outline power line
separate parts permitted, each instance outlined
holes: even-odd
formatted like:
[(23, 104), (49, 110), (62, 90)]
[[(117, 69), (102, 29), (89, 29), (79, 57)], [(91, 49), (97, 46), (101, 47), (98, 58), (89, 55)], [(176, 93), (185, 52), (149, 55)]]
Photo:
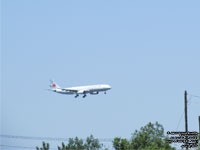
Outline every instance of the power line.
[[(36, 149), (36, 147), (20, 146), (12, 145), (0, 145), (0, 147), (11, 148), (24, 149)], [(57, 150), (57, 148), (56, 148), (50, 148), (48, 149)]]
[[(188, 96), (189, 94), (190, 98), (188, 100), (188, 108), (189, 110), (189, 106), (190, 106), (192, 102), (192, 98), (195, 97), (196, 98), (200, 98), (200, 96), (187, 93)], [(178, 124), (176, 130), (178, 130), (180, 124), (183, 118), (184, 112), (184, 110), (178, 122)]]
[[(183, 119), (184, 111), (183, 111), (178, 123), (176, 130), (177, 131), (182, 120)], [(191, 96), (188, 100), (188, 110), (189, 108), (189, 107), (192, 102), (191, 99), (192, 101), (192, 95), (189, 96)], [(188, 95), (189, 95), (189, 94), (188, 93)]]
[(177, 131), (179, 127), (180, 123), (182, 120), (184, 114), (184, 110), (179, 120), (176, 130)]
[(36, 149), (36, 147), (31, 147), (21, 146), (7, 145), (0, 145), (0, 147), (14, 148), (18, 148), (23, 149), (21, 148), (26, 149)]
[(193, 97), (200, 98), (200, 96), (191, 94), (187, 94)]
[(0, 135), (0, 137), (6, 138), (19, 139), (34, 140), (40, 140), (55, 141), (67, 141), (70, 139), (66, 138), (60, 138), (46, 137), (36, 137), (26, 136), (22, 136), (8, 135)]
[[(5, 138), (18, 139), (33, 140), (41, 140), (46, 141), (44, 140), (49, 141), (67, 141), (70, 139), (68, 138), (53, 137), (37, 137), (27, 136), (23, 136), (9, 135), (2, 134), (1, 136), (0, 134), (0, 137)], [(99, 141), (104, 142), (111, 142), (114, 140), (112, 139), (106, 138), (104, 139), (99, 139)], [(82, 139), (85, 140), (87, 139)]]

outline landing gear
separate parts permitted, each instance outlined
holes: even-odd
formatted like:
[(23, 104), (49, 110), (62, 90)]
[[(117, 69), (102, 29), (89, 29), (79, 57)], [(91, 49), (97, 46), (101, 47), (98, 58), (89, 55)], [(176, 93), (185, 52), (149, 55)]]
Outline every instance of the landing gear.
[(78, 95), (75, 95), (75, 99), (76, 98), (80, 95), (76, 94)]
[(106, 91), (103, 93), (106, 94)]
[(88, 95), (84, 94), (83, 97), (84, 98)]

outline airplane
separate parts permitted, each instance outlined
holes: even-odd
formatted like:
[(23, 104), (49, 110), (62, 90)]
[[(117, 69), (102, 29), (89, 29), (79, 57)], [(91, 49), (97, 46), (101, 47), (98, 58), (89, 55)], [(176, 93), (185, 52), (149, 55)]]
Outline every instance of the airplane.
[(50, 85), (49, 85), (51, 89), (48, 89), (51, 91), (62, 94), (68, 94), (70, 95), (75, 94), (75, 98), (76, 98), (81, 94), (83, 94), (82, 98), (83, 97), (84, 99), (87, 95), (88, 94), (96, 95), (100, 93), (98, 92), (104, 92), (105, 95), (106, 93), (106, 91), (111, 89), (111, 86), (106, 84), (92, 85), (85, 86), (81, 86), (66, 88), (62, 88), (52, 80), (50, 80)]

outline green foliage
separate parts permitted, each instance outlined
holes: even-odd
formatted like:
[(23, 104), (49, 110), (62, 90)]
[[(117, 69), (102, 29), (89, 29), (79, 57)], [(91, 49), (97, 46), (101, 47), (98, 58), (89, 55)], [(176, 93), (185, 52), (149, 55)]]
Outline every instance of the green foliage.
[(90, 135), (90, 137), (87, 137), (86, 142), (85, 140), (85, 144), (82, 139), (80, 139), (77, 137), (73, 138), (75, 139), (71, 138), (70, 138), (67, 145), (66, 146), (63, 142), (61, 147), (59, 146), (58, 145), (58, 150), (97, 150), (101, 149), (103, 145), (99, 143), (99, 140), (94, 138), (93, 135)]
[(200, 133), (199, 131), (199, 135), (198, 144), (198, 149), (196, 150), (200, 150)]
[(84, 145), (85, 149), (88, 150), (97, 150), (101, 148), (102, 148), (103, 144), (100, 144), (98, 139), (96, 139), (92, 136), (94, 135), (90, 135), (90, 137), (87, 137), (86, 141)]
[(41, 148), (37, 147), (36, 146), (36, 150), (49, 150), (50, 148), (49, 143), (47, 143), (43, 142), (42, 145), (42, 147)]
[(136, 130), (135, 131), (133, 134), (132, 139), (129, 141), (125, 139), (122, 139), (118, 137), (113, 140), (113, 146), (115, 149), (116, 150), (153, 150), (157, 149), (162, 150), (172, 150), (176, 149), (172, 147), (167, 142), (167, 137), (164, 136), (164, 129), (162, 125), (161, 125), (157, 122), (154, 124), (151, 123), (151, 122), (146, 125), (147, 126), (141, 127), (140, 131)]
[[(140, 128), (140, 130), (135, 130), (135, 131), (132, 135), (132, 136), (131, 140), (124, 139), (119, 137), (114, 138), (113, 142), (113, 146), (115, 150), (164, 150), (175, 150), (175, 148), (170, 146), (168, 142), (167, 144), (167, 139), (168, 139), (164, 134), (164, 129), (162, 125), (157, 122), (154, 124), (150, 122), (145, 126)], [(85, 141), (82, 140), (77, 137), (73, 138), (69, 138), (67, 145), (63, 141), (61, 145), (62, 146), (58, 146), (58, 150), (99, 150), (103, 149), (103, 144), (100, 143), (99, 140), (94, 138), (93, 135), (88, 136)], [(49, 150), (49, 144), (44, 142), (43, 143), (41, 148), (37, 147), (35, 148), (38, 150)], [(107, 148), (104, 150), (108, 150)]]
[(164, 136), (164, 129), (162, 125), (157, 122), (154, 124), (150, 122), (146, 125), (147, 126), (141, 127), (140, 131), (135, 130), (135, 132), (133, 134), (131, 142), (131, 149), (147, 149), (152, 150), (156, 149), (163, 150), (172, 150), (176, 148), (171, 147), (167, 141), (167, 137)]
[(113, 146), (115, 149), (116, 150), (126, 150), (130, 149), (130, 142), (126, 139), (122, 139), (118, 137), (114, 138), (113, 142)]

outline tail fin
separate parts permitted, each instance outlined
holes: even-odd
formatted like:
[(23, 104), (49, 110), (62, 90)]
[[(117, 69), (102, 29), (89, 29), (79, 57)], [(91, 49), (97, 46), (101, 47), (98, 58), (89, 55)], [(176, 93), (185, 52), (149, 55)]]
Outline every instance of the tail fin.
[(50, 86), (49, 84), (50, 88), (54, 89), (59, 88), (60, 88), (58, 84), (57, 84), (52, 80), (50, 80)]

